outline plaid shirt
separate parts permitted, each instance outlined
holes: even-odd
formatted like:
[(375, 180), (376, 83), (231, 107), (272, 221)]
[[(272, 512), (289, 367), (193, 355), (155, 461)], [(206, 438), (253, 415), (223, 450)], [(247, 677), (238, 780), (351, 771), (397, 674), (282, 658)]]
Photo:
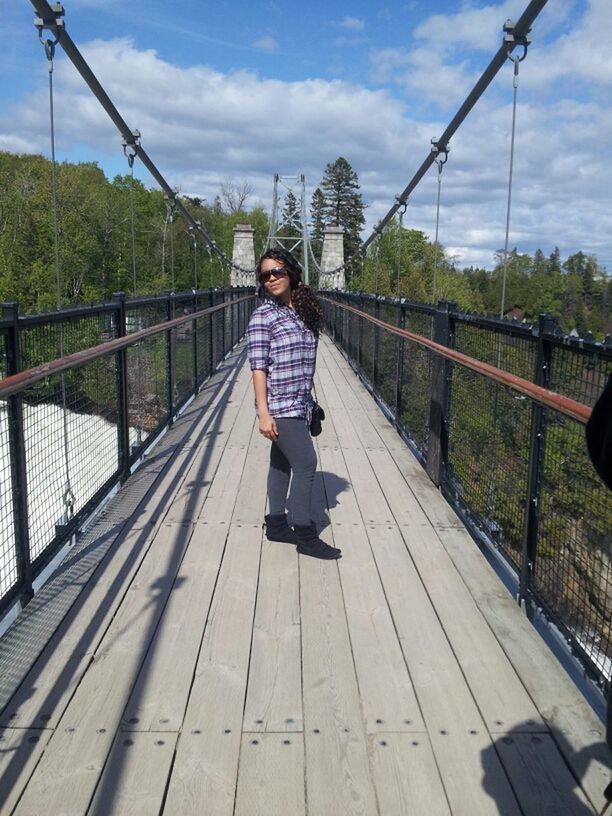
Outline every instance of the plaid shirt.
[(267, 372), (267, 394), (268, 410), (273, 417), (303, 417), (310, 423), (314, 401), (311, 394), (316, 361), (317, 339), (293, 310), (277, 299), (267, 298), (252, 314), (247, 331), (248, 345), (248, 354), (251, 370), (263, 370)]

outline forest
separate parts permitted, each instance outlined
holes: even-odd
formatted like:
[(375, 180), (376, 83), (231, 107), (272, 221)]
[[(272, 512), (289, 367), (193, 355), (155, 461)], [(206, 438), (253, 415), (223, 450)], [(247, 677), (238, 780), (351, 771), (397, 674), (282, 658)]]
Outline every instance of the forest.
[[(107, 300), (114, 291), (125, 291), (128, 295), (229, 286), (229, 270), (218, 258), (210, 257), (202, 242), (195, 246), (186, 224), (179, 216), (170, 219), (163, 193), (123, 174), (109, 180), (96, 162), (64, 163), (57, 165), (57, 205), (61, 278), (58, 302), (62, 305)], [(344, 157), (328, 164), (311, 200), (310, 229), (315, 257), (320, 258), (322, 230), (326, 224), (339, 223), (345, 227), (347, 288), (430, 303), (442, 298), (455, 301), (462, 310), (499, 316), (504, 260), (500, 251), (493, 269), (459, 267), (440, 244), (434, 244), (424, 232), (391, 223), (378, 241), (371, 245), (364, 261), (359, 257), (359, 236), (365, 222), (363, 203), (357, 174)], [(0, 152), (0, 300), (16, 300), (24, 313), (58, 308), (50, 161), (41, 156)], [(538, 249), (533, 256), (513, 249), (508, 256), (504, 313), (531, 322), (543, 311), (556, 316), (566, 332), (592, 333), (597, 340), (612, 332), (612, 279), (589, 252), (579, 251), (564, 259), (555, 247), (548, 255)], [(262, 251), (268, 235), (269, 217), (263, 207), (249, 207), (249, 183), (241, 185), (223, 184), (211, 200), (180, 195), (182, 202), (228, 257), (232, 254), (233, 226), (248, 221), (255, 229), (255, 253)], [(132, 211), (134, 219), (134, 257), (132, 253)]]

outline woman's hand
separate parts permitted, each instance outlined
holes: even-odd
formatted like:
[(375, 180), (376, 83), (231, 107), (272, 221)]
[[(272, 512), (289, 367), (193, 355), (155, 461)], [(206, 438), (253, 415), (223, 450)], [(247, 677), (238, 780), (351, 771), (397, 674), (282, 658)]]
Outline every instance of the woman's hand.
[(275, 420), (268, 414), (266, 415), (261, 415), (259, 419), (259, 430), (262, 435), (272, 441), (275, 441), (279, 436)]

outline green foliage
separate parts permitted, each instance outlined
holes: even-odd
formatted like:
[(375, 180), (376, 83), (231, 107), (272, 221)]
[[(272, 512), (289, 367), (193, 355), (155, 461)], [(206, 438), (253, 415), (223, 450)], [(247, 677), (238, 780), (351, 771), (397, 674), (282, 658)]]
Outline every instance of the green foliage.
[[(171, 224), (168, 219), (162, 191), (149, 189), (129, 175), (118, 175), (110, 182), (96, 163), (63, 164), (57, 165), (57, 200), (60, 272), (59, 303), (63, 306), (80, 302), (107, 300), (114, 291), (125, 291), (127, 295), (192, 289), (197, 279), (198, 288), (229, 285), (229, 271), (216, 256), (211, 260), (202, 240), (198, 242), (194, 260), (193, 242), (184, 220), (177, 216)], [(58, 306), (53, 213), (51, 198), (51, 163), (43, 157), (0, 152), (0, 299), (18, 301), (24, 312), (54, 309)], [(182, 201), (195, 218), (201, 222), (216, 243), (228, 256), (232, 255), (234, 225), (248, 220), (255, 229), (256, 251), (262, 250), (268, 232), (268, 218), (263, 210), (225, 212), (218, 196), (211, 207), (202, 199), (183, 197)], [(132, 201), (134, 216), (134, 256), (132, 252)]]
[(500, 315), (505, 276), (504, 312), (535, 323), (541, 313), (548, 313), (557, 318), (565, 331), (575, 330), (581, 335), (591, 332), (599, 339), (612, 332), (612, 279), (598, 264), (594, 256), (578, 252), (563, 261), (557, 247), (548, 258), (538, 249), (533, 256), (512, 249), (505, 264), (502, 252), (498, 252), (493, 271), (472, 267), (459, 270), (446, 255), (442, 246), (432, 244), (421, 231), (401, 227), (393, 220), (369, 248), (363, 270), (359, 269), (347, 285), (354, 291), (376, 292), (386, 296), (399, 296), (413, 301), (429, 303), (442, 299), (456, 302), (461, 310)]

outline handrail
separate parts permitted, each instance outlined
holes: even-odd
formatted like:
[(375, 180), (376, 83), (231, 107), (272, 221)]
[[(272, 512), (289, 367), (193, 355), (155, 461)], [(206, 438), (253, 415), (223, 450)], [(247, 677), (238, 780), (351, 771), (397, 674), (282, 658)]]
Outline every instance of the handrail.
[(124, 336), (117, 338), (20, 372), (10, 376), (0, 381), (0, 399), (5, 399), (31, 386), (49, 376), (58, 374), (74, 368), (110, 353), (118, 351), (128, 347), (139, 341), (201, 318), (220, 310), (254, 298), (256, 294), (243, 296), (218, 305), (151, 326)]
[(539, 404), (553, 409), (586, 425), (591, 413), (591, 408), (571, 398), (566, 397), (537, 385), (527, 380), (438, 343), (423, 336), (398, 327), (380, 320), (359, 309), (323, 296), (319, 295), (320, 300), (354, 313), (394, 334), (417, 343), (443, 357), (466, 367), (527, 396)]

